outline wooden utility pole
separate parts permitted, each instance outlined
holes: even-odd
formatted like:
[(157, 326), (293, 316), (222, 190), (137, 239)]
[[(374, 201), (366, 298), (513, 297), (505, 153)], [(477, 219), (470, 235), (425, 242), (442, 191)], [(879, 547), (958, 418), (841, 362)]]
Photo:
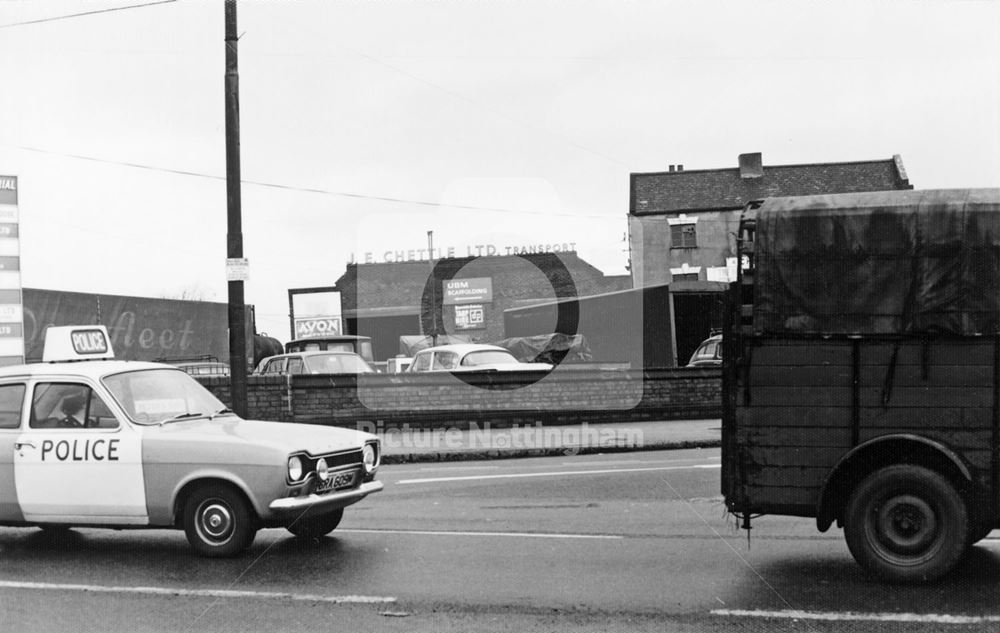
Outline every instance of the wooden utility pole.
[(431, 303), (432, 315), (432, 328), (430, 333), (432, 337), (432, 346), (438, 346), (439, 324), (440, 319), (437, 292), (438, 282), (435, 275), (435, 263), (433, 255), (433, 230), (427, 230), (429, 264), (430, 268), (430, 282), (432, 285)]
[(225, 110), (226, 132), (227, 196), (227, 215), (228, 221), (227, 242), (228, 311), (231, 390), (231, 406), (240, 417), (247, 417), (247, 338), (243, 279), (232, 280), (228, 275), (229, 263), (243, 258), (243, 243), (241, 223), (241, 186), (239, 120), (239, 103), (236, 0), (225, 0)]

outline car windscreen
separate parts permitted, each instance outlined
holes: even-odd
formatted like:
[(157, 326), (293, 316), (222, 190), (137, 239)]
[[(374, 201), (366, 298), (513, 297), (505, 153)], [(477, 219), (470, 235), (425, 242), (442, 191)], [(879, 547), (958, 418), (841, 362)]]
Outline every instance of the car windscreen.
[(185, 417), (210, 416), (226, 409), (225, 405), (193, 378), (181, 370), (164, 368), (131, 371), (105, 376), (102, 381), (131, 420), (140, 424), (157, 424), (172, 418)]
[(472, 351), (464, 357), (461, 362), (461, 366), (476, 366), (498, 364), (517, 364), (519, 361), (506, 351), (496, 350)]
[(372, 370), (361, 358), (355, 355), (341, 354), (317, 354), (306, 357), (305, 361), (310, 373), (370, 373)]

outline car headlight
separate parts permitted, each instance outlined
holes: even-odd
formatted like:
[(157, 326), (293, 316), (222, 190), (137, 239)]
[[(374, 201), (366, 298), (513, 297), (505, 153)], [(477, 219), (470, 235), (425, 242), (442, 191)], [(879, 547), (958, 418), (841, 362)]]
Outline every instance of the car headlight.
[(287, 463), (288, 475), (289, 481), (296, 482), (302, 479), (303, 473), (303, 464), (301, 458), (298, 456), (290, 456)]
[(325, 459), (321, 458), (316, 463), (315, 471), (317, 476), (319, 480), (324, 482), (329, 479), (329, 468), (327, 463)]
[(377, 454), (373, 444), (364, 444), (362, 455), (363, 459), (363, 465), (366, 473), (371, 474), (377, 467)]

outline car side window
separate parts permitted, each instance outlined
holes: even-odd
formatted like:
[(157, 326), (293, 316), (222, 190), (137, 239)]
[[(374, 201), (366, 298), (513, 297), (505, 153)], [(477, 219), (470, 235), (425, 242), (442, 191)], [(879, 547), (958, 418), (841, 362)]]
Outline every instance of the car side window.
[(23, 401), (26, 388), (24, 384), (6, 384), (0, 386), (0, 428), (9, 429), (19, 428), (20, 424)]
[(704, 347), (702, 351), (703, 356), (710, 359), (715, 359), (717, 356), (718, 341), (709, 341)]
[(285, 361), (285, 359), (274, 359), (269, 362), (265, 369), (264, 374), (279, 374), (282, 372)]
[(119, 423), (107, 405), (89, 386), (77, 383), (66, 383), (44, 382), (35, 385), (33, 395), (29, 425), (32, 428), (63, 428), (76, 429), (117, 428)]
[(298, 357), (288, 358), (287, 369), (287, 374), (300, 374), (304, 373), (304, 366), (302, 358)]
[(712, 355), (714, 359), (721, 359), (722, 347), (720, 343), (717, 340), (712, 347)]
[(111, 411), (103, 399), (91, 392), (89, 409), (87, 413), (88, 427), (93, 428), (117, 428), (119, 424), (117, 419)]
[(450, 352), (437, 352), (434, 356), (433, 369), (444, 369), (448, 370), (453, 369), (457, 366), (457, 355)]
[(431, 354), (418, 354), (413, 362), (411, 371), (427, 371), (430, 367), (430, 362)]

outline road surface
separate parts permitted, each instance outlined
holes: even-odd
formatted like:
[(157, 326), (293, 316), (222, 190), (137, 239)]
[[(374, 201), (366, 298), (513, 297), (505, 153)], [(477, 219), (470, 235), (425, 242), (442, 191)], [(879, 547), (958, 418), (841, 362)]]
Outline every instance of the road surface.
[(341, 527), (325, 539), (299, 540), (282, 530), (262, 530), (248, 554), (228, 561), (193, 556), (181, 532), (78, 529), (55, 535), (32, 529), (0, 528), (0, 626), (3, 630), (86, 631), (347, 631), (868, 631), (876, 629), (916, 631), (992, 631), (1000, 629), (1000, 538), (989, 538), (976, 547), (956, 572), (937, 584), (913, 587), (883, 585), (865, 577), (850, 555), (838, 528), (821, 535), (808, 519), (765, 517), (754, 521), (750, 539), (725, 512), (719, 491), (719, 451), (709, 449), (474, 462), (406, 464), (379, 469), (386, 490), (348, 509)]

